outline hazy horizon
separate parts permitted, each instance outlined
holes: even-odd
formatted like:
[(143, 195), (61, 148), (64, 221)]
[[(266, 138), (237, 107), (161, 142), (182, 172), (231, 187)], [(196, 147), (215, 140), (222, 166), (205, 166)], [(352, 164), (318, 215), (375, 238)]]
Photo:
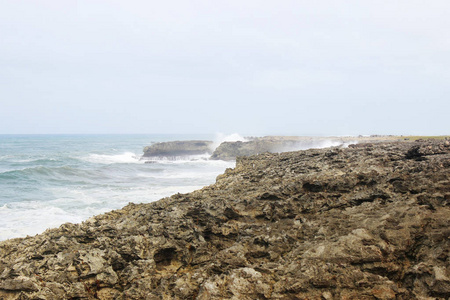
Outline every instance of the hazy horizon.
[(276, 2), (246, 1), (171, 1), (159, 2), (135, 0), (127, 1), (23, 1), (5, 0), (0, 6), (0, 134), (213, 134), (219, 132), (227, 134), (258, 135), (352, 136), (361, 135), (450, 135), (450, 84), (450, 21), (448, 17), (450, 2), (441, 0), (429, 2), (415, 0), (385, 1), (280, 1)]

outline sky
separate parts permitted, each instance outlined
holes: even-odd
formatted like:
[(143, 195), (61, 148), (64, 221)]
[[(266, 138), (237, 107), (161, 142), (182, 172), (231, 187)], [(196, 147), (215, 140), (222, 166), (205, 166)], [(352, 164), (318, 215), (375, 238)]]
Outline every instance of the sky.
[(173, 133), (188, 134), (221, 132), (254, 135), (365, 135), (369, 134), (422, 135), (450, 135), (450, 1), (446, 0), (364, 0), (345, 1), (261, 0), (217, 0), (213, 1), (171, 0), (162, 1), (118, 0), (0, 0), (0, 134), (81, 134)]

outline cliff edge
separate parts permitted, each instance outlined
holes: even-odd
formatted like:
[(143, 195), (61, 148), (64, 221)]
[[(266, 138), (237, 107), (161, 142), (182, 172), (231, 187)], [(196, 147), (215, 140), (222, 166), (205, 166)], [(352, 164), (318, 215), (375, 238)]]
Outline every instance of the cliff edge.
[[(211, 156), (211, 159), (216, 160), (234, 160), (240, 156), (247, 156), (259, 154), (267, 152), (271, 153), (275, 153), (316, 148), (322, 148), (333, 145), (343, 145), (350, 141), (348, 137), (337, 138), (335, 137), (311, 137), (289, 136), (267, 136), (254, 138), (247, 141), (229, 142), (223, 142), (215, 149)], [(360, 138), (352, 137), (351, 140), (355, 142), (361, 140), (366, 141), (368, 138)]]
[(239, 156), (249, 156), (267, 152), (272, 153), (276, 153), (289, 151), (304, 150), (314, 148), (322, 148), (331, 146), (346, 145), (353, 143), (372, 143), (394, 141), (403, 141), (405, 138), (398, 136), (369, 136), (347, 137), (317, 137), (295, 136), (265, 136), (263, 137), (248, 137), (244, 141), (222, 142), (216, 147), (214, 141), (188, 140), (163, 142), (155, 143), (144, 148), (143, 153), (142, 160), (162, 159), (160, 158), (173, 159), (194, 155), (210, 155), (210, 159), (217, 160), (234, 160)]
[(211, 148), (213, 143), (212, 141), (194, 140), (190, 140), (186, 141), (180, 141), (162, 142), (156, 143), (150, 146), (145, 147), (143, 151), (144, 153), (142, 157), (144, 159), (165, 157), (166, 158), (172, 158), (180, 156), (198, 155), (205, 154), (211, 154), (212, 150)]
[(252, 156), (238, 158), (236, 167), (219, 176), (215, 184), (188, 194), (177, 194), (149, 204), (130, 204), (122, 209), (94, 217), (81, 224), (66, 224), (33, 237), (0, 242), (0, 299), (448, 299), (450, 295), (450, 141), (417, 142), (360, 144), (346, 148), (334, 148)]

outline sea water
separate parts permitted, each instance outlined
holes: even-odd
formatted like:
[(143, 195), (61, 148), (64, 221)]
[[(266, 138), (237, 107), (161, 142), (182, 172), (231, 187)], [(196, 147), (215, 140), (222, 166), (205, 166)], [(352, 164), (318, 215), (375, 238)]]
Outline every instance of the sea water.
[(0, 240), (37, 234), (48, 228), (57, 227), (66, 222), (79, 223), (92, 216), (123, 207), (129, 203), (148, 203), (176, 193), (187, 193), (215, 182), (215, 178), (227, 168), (235, 166), (234, 162), (209, 160), (207, 155), (202, 155), (171, 160), (162, 159), (147, 163), (141, 159), (143, 148), (156, 142), (178, 140), (201, 139), (212, 140), (213, 136), (161, 135), (0, 135)]

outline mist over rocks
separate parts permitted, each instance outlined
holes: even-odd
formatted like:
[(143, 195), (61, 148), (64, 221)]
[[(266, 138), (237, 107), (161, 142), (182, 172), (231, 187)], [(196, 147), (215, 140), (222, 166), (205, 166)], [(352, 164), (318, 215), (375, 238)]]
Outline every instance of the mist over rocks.
[(313, 148), (323, 148), (333, 146), (345, 146), (352, 143), (365, 142), (374, 142), (391, 141), (394, 139), (399, 139), (399, 137), (378, 136), (362, 137), (312, 137), (290, 136), (278, 136), (250, 137), (244, 138), (236, 134), (228, 136), (220, 136), (218, 141), (194, 141), (196, 140), (161, 142), (145, 147), (142, 159), (146, 160), (153, 158), (173, 158), (185, 156), (208, 154), (210, 159), (217, 160), (234, 160), (239, 156), (248, 156), (267, 152), (271, 153), (275, 153), (308, 149)]
[(236, 167), (218, 176), (215, 184), (188, 194), (177, 194), (149, 204), (130, 204), (122, 209), (94, 217), (81, 224), (66, 224), (37, 236), (0, 242), (0, 299), (448, 299), (450, 295), (450, 146), (448, 141), (422, 141), (416, 142), (367, 143), (347, 148), (336, 147), (283, 153), (269, 153), (237, 158)]
[(239, 156), (248, 156), (267, 152), (271, 153), (275, 153), (308, 149), (313, 148), (321, 148), (333, 146), (343, 145), (346, 143), (345, 138), (332, 138), (310, 137), (268, 136), (264, 137), (252, 138), (247, 141), (227, 142), (221, 143), (214, 151), (211, 156), (211, 159), (220, 160), (234, 160)]

